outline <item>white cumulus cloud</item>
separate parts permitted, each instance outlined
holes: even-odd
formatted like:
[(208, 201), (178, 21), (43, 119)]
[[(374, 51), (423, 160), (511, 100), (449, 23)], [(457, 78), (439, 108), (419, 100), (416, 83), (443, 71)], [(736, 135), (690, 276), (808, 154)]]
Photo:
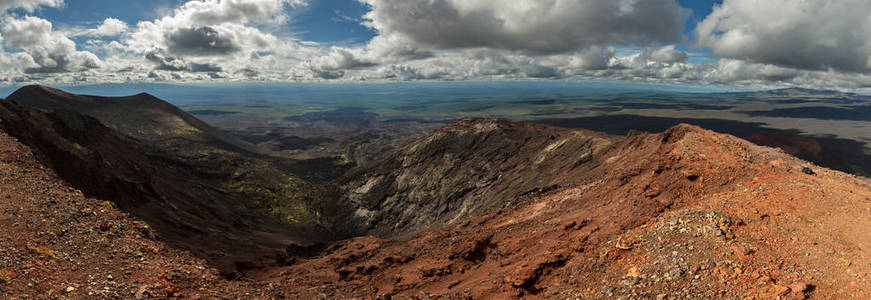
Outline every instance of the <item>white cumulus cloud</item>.
[(277, 25), (287, 21), (288, 17), (284, 10), (285, 6), (294, 6), (305, 5), (301, 0), (196, 0), (187, 2), (176, 9), (169, 15), (156, 20), (139, 22), (129, 37), (125, 40), (129, 50), (142, 53), (156, 49), (162, 49), (174, 55), (217, 56), (249, 52), (242, 50), (265, 51), (273, 51), (277, 44), (278, 39), (272, 34), (262, 30), (258, 26)]
[(362, 81), (546, 79), (579, 80), (624, 80), (676, 84), (708, 84), (765, 87), (799, 86), (815, 88), (860, 89), (871, 87), (871, 1), (859, 0), (725, 0), (699, 22), (692, 37), (682, 36), (689, 11), (674, 0), (358, 0), (370, 9), (364, 16), (341, 17), (341, 22), (360, 22), (377, 34), (365, 44), (330, 43), (300, 40), (296, 33), (318, 28), (298, 28), (291, 18), (306, 13), (307, 0), (184, 0), (158, 17), (129, 24), (108, 15), (101, 24), (56, 24), (38, 17), (40, 7), (64, 7), (64, 0), (0, 0), (0, 83), (41, 82), (56, 83), (150, 81)]
[(4, 37), (4, 45), (8, 48), (24, 51), (14, 54), (19, 57), (18, 62), (24, 62), (21, 66), (24, 73), (58, 73), (82, 71), (99, 68), (101, 63), (100, 59), (92, 53), (85, 51), (77, 51), (75, 42), (63, 34), (53, 31), (51, 22), (37, 17), (27, 16), (19, 19), (7, 17), (4, 22), (2, 30)]
[(59, 7), (64, 4), (64, 0), (0, 0), (0, 14), (12, 9), (23, 9), (29, 12), (31, 12), (41, 6), (54, 7)]
[(871, 1), (863, 0), (768, 0), (764, 1), (752, 0), (725, 0), (722, 4), (714, 8), (713, 12), (698, 24), (695, 34), (697, 44), (702, 47), (711, 48), (715, 56), (731, 58), (758, 63), (811, 70), (823, 70), (832, 69), (849, 72), (868, 72), (871, 67)]
[(127, 31), (128, 27), (127, 23), (118, 19), (110, 17), (104, 20), (102, 24), (96, 28), (87, 30), (78, 35), (85, 35), (99, 37), (108, 37), (117, 36)]

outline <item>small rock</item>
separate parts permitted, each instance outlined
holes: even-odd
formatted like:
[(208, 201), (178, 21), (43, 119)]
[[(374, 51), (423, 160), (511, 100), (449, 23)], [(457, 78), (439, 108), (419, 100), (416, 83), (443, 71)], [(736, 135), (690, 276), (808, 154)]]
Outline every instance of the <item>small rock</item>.
[(632, 242), (628, 242), (621, 239), (620, 239), (615, 243), (615, 247), (620, 250), (629, 251), (627, 250), (632, 250), (633, 248)]
[(623, 279), (621, 283), (624, 286), (633, 286), (639, 284), (641, 281), (642, 280), (638, 277), (628, 277), (624, 279)]
[(802, 172), (808, 175), (814, 175), (816, 174), (812, 169), (808, 167), (804, 167), (802, 170)]
[(684, 275), (685, 271), (679, 268), (673, 268), (667, 272), (667, 279), (670, 280), (676, 279), (681, 277)]
[(65, 289), (65, 290), (67, 293), (72, 292), (75, 290), (75, 287), (70, 286)]
[(786, 167), (786, 163), (781, 159), (777, 159), (770, 162), (769, 162), (771, 166), (783, 168)]
[(619, 289), (616, 287), (611, 286), (607, 286), (603, 288), (602, 289), (600, 292), (601, 295), (606, 295), (604, 296), (612, 297), (614, 294)]
[(143, 285), (139, 287), (134, 294), (134, 298), (138, 300), (139, 299), (145, 299), (145, 294), (147, 291), (148, 287), (147, 285)]
[(463, 281), (458, 280), (454, 280), (456, 281), (451, 282), (448, 287), (448, 289), (451, 289), (456, 286), (460, 284)]
[(633, 277), (638, 277), (642, 274), (639, 271), (637, 267), (631, 267), (628, 271), (626, 276)]
[(808, 291), (810, 286), (804, 283), (799, 282), (791, 285), (788, 287), (792, 290), (791, 291), (798, 293), (803, 293)]
[(649, 198), (654, 198), (658, 196), (662, 193), (661, 189), (660, 189), (656, 187), (649, 187), (643, 194), (643, 196)]
[(754, 253), (755, 251), (751, 248), (744, 245), (736, 244), (731, 247), (731, 249), (736, 255), (743, 256), (747, 256)]
[(774, 285), (772, 288), (772, 293), (776, 296), (783, 296), (789, 294), (791, 290), (790, 287), (781, 285)]

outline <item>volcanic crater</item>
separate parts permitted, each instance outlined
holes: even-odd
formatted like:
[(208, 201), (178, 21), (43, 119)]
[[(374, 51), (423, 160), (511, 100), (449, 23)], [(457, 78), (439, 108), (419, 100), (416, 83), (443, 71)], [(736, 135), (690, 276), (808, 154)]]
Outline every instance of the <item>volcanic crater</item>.
[(683, 123), (660, 133), (632, 132), (623, 136), (497, 119), (473, 118), (457, 120), (404, 146), (357, 165), (335, 160), (299, 160), (271, 157), (258, 153), (256, 147), (208, 125), (168, 103), (147, 94), (118, 98), (76, 95), (41, 86), (29, 86), (0, 101), (0, 295), (7, 297), (61, 298), (418, 299), (559, 298), (643, 299), (700, 298), (784, 299), (870, 297), (867, 278), (871, 265), (871, 183), (867, 178), (819, 167), (782, 150), (809, 158), (820, 155), (811, 141), (769, 136), (752, 138), (781, 148), (771, 148)]

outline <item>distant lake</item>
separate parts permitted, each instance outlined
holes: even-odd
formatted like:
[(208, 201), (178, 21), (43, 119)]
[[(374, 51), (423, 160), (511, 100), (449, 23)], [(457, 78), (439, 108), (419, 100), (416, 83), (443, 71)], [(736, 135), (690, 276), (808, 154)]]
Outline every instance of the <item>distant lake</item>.
[[(553, 99), (573, 100), (596, 96), (617, 95), (627, 93), (696, 93), (731, 92), (737, 90), (685, 86), (646, 84), (639, 83), (590, 81), (583, 82), (541, 81), (495, 81), (491, 82), (415, 82), (364, 84), (358, 83), (336, 84), (280, 83), (228, 83), (179, 85), (159, 84), (115, 84), (52, 86), (74, 93), (107, 96), (124, 96), (146, 92), (179, 106), (196, 105), (254, 105), (259, 104), (296, 106), (325, 105), (369, 107), (400, 102), (411, 103), (417, 102), (479, 100), (524, 101), (539, 101)], [(19, 87), (0, 86), (0, 97), (6, 97)]]

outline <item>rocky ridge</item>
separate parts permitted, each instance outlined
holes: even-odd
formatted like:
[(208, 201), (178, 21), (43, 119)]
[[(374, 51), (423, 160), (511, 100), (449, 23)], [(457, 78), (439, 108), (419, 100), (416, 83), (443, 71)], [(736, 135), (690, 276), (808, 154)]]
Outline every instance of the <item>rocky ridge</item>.
[(618, 140), (600, 155), (602, 163), (576, 178), (577, 185), (561, 186), (514, 208), (505, 209), (440, 230), (424, 232), (404, 242), (363, 236), (336, 244), (319, 257), (299, 259), (295, 264), (250, 275), (274, 284), (294, 298), (433, 298), (466, 299), (492, 298), (621, 299), (722, 298), (757, 299), (822, 297), (827, 298), (867, 297), (868, 244), (871, 206), (871, 188), (867, 179), (812, 166), (777, 149), (758, 146), (744, 140), (682, 124), (661, 134), (635, 133)]
[(361, 166), (343, 182), (347, 201), (358, 206), (357, 215), (363, 218), (365, 233), (386, 237), (397, 236), (438, 226), (456, 224), (469, 218), (504, 208), (509, 208), (561, 187), (577, 184), (575, 174), (582, 174), (602, 163), (600, 155), (611, 147), (613, 139), (599, 133), (493, 119), (464, 119), (452, 123), (371, 164)]

